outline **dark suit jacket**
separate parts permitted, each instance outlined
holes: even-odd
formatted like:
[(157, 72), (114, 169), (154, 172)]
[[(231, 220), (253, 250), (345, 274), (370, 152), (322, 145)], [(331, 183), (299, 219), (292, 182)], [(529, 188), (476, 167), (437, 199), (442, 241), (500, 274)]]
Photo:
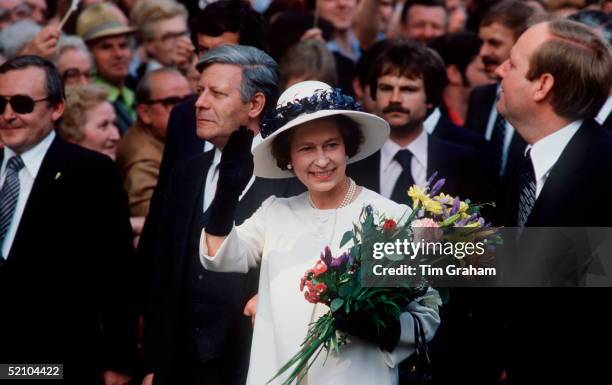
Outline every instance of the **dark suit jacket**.
[(174, 107), (170, 115), (167, 128), (165, 144), (160, 171), (160, 180), (166, 178), (176, 163), (190, 158), (203, 152), (205, 140), (198, 137), (196, 131), (195, 105), (198, 95), (193, 95), (183, 102)]
[[(428, 157), (427, 174), (429, 178), (436, 170), (439, 178), (446, 178), (446, 183), (441, 191), (454, 196), (459, 196), (463, 199), (469, 198), (475, 202), (490, 202), (493, 198), (495, 187), (495, 177), (490, 174), (481, 160), (477, 152), (474, 148), (448, 142), (430, 134), (428, 140)], [(354, 179), (357, 183), (377, 192), (380, 192), (380, 151), (365, 159), (347, 166), (347, 174)]]
[[(95, 379), (100, 370), (112, 368), (119, 370), (127, 369), (134, 351), (136, 325), (132, 302), (134, 298), (130, 280), (134, 278), (131, 231), (127, 199), (114, 164), (108, 157), (65, 142), (58, 136), (53, 141), (45, 156), (35, 180), (6, 263), (0, 267), (0, 290), (2, 313), (0, 321), (0, 361), (8, 363), (64, 363), (64, 378), (71, 383), (97, 383)], [(0, 149), (0, 162), (5, 152)]]
[[(588, 235), (583, 227), (610, 226), (612, 206), (598, 204), (600, 197), (608, 197), (612, 192), (612, 135), (592, 120), (587, 120), (570, 141), (553, 167), (527, 221), (527, 227), (520, 239), (515, 254), (518, 276), (541, 280), (541, 285), (566, 286), (579, 285), (585, 262), (595, 247), (596, 239)], [(499, 297), (503, 302), (506, 327), (504, 350), (508, 352), (507, 363), (509, 380), (517, 384), (546, 379), (549, 383), (568, 382), (596, 384), (605, 382), (608, 364), (606, 357), (612, 356), (612, 317), (604, 304), (612, 294), (611, 288), (552, 287), (546, 288), (505, 289)], [(508, 217), (508, 225), (516, 223), (516, 211)], [(510, 207), (517, 208), (517, 188)], [(599, 258), (609, 258), (608, 254)]]
[[(187, 270), (197, 256), (197, 250), (190, 240), (191, 234), (199, 234), (202, 228), (198, 221), (201, 216), (205, 173), (214, 158), (211, 151), (178, 164), (169, 177), (158, 216), (149, 218), (155, 236), (147, 238), (147, 242), (154, 242), (154, 246), (141, 245), (154, 253), (147, 256), (150, 267), (150, 290), (145, 322), (145, 364), (147, 372), (155, 372), (155, 384), (174, 384), (181, 368), (189, 364), (180, 361), (186, 354), (179, 340), (187, 332), (184, 320), (187, 316), (186, 291)], [(252, 328), (248, 319), (242, 315), (243, 306), (257, 291), (257, 274), (222, 273), (202, 271), (196, 288), (201, 294), (192, 322), (195, 326), (194, 343), (198, 345), (199, 361), (211, 384), (239, 384), (244, 382), (248, 365), (250, 343)], [(257, 178), (239, 204), (235, 222), (239, 224), (251, 215), (268, 196), (290, 196), (305, 190), (296, 179), (270, 180)], [(199, 257), (195, 262), (199, 265)]]

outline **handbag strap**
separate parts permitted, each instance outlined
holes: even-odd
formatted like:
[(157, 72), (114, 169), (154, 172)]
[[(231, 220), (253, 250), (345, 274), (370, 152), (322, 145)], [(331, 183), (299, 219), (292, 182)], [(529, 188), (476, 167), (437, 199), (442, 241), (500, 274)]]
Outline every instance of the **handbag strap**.
[(431, 357), (429, 347), (426, 339), (424, 330), (421, 321), (417, 315), (412, 314), (414, 320), (415, 342), (416, 353), (418, 358), (419, 358), (425, 367), (421, 369), (423, 369), (426, 371), (430, 371), (432, 367), (431, 361)]

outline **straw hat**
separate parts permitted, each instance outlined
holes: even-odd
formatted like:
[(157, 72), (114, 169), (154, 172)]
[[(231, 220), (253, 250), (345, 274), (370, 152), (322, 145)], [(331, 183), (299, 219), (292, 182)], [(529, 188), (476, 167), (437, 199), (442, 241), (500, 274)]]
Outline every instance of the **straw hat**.
[(285, 178), (295, 176), (290, 171), (279, 168), (272, 154), (271, 145), (274, 139), (283, 132), (310, 121), (336, 115), (344, 115), (357, 123), (364, 137), (364, 141), (360, 146), (356, 154), (348, 159), (347, 163), (353, 163), (365, 158), (379, 150), (389, 137), (390, 128), (387, 122), (375, 115), (359, 111), (360, 107), (351, 97), (342, 94), (339, 89), (334, 89), (326, 83), (315, 81), (304, 81), (293, 85), (280, 96), (275, 110), (263, 119), (261, 132), (256, 139), (253, 151), (255, 167), (254, 172), (256, 176), (267, 178)]
[(77, 19), (76, 32), (85, 42), (103, 37), (126, 34), (135, 32), (136, 28), (130, 27), (126, 17), (122, 14), (121, 10), (111, 3), (96, 3), (84, 9)]

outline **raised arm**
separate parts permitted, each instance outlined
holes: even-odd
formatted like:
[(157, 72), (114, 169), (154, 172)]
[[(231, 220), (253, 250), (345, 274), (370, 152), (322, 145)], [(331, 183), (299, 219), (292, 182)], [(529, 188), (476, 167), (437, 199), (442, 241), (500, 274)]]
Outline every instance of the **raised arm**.
[(219, 174), (216, 192), (210, 207), (210, 220), (205, 229), (205, 240), (209, 256), (215, 256), (218, 250), (232, 229), (240, 195), (251, 179), (254, 167), (251, 149), (254, 133), (242, 125), (238, 130), (233, 132), (223, 150), (219, 166)]

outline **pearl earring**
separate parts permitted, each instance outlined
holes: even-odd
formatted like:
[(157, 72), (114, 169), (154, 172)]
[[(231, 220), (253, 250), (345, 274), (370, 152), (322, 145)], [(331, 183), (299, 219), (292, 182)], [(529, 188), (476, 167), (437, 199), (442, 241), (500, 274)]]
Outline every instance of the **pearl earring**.
[(291, 169), (293, 168), (291, 164), (289, 164), (291, 163), (287, 164), (286, 168), (289, 170), (293, 170)]
[(349, 160), (349, 156), (348, 155), (345, 157), (347, 161)]

